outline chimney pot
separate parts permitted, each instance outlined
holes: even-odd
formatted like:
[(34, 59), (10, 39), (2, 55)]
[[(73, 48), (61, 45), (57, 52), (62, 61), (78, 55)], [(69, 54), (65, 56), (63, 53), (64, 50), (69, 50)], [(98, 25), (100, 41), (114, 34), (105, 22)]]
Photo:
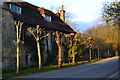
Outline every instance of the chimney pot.
[(60, 18), (60, 10), (56, 10), (56, 16), (57, 14)]
[(64, 5), (61, 6), (62, 10), (64, 10)]

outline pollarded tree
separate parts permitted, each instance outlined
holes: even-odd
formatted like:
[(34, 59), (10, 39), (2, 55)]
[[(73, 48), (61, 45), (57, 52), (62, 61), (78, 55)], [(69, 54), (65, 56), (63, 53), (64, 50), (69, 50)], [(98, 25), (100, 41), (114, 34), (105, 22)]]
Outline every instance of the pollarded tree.
[(75, 37), (75, 34), (73, 33), (69, 34), (72, 35), (70, 37), (70, 41), (71, 49), (70, 47), (72, 54), (72, 64), (75, 65), (75, 57), (76, 51), (75, 53), (76, 49), (76, 45), (77, 47), (75, 40), (74, 41)]
[(20, 43), (21, 33), (23, 22), (17, 21), (13, 21), (15, 25), (16, 31), (16, 40), (13, 41), (16, 46), (17, 58), (17, 64), (16, 65), (17, 69), (16, 73), (17, 72), (18, 75), (19, 71), (19, 63), (20, 65), (19, 59), (20, 51), (19, 47)]
[(58, 68), (61, 68), (62, 66), (62, 55), (63, 57), (62, 48), (62, 36), (63, 36), (62, 32), (60, 32), (56, 31), (53, 35), (55, 36), (55, 40), (57, 44), (58, 48)]
[(69, 57), (72, 58), (72, 62), (73, 66), (74, 66), (76, 62), (75, 61), (75, 55), (79, 52), (77, 51), (78, 45), (76, 41), (77, 37), (77, 34), (75, 33), (71, 33), (69, 34), (65, 34), (65, 38), (66, 37), (70, 39), (69, 42), (69, 47), (68, 54), (69, 52)]
[(35, 39), (37, 44), (38, 56), (38, 60), (39, 70), (40, 70), (42, 65), (41, 58), (40, 44), (40, 40), (43, 38), (47, 37), (48, 35), (49, 34), (42, 36), (42, 31), (43, 33), (44, 27), (43, 29), (39, 27), (41, 26), (37, 25), (36, 28), (31, 28), (33, 27), (28, 28), (28, 31), (33, 35)]

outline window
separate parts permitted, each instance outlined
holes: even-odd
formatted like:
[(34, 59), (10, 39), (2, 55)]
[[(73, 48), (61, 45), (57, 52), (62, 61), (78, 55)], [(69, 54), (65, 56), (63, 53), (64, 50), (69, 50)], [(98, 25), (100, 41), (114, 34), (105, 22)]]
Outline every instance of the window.
[(47, 21), (51, 22), (51, 16), (49, 16), (45, 15), (44, 19)]
[(10, 7), (11, 11), (21, 14), (21, 7), (18, 6), (13, 4), (10, 4)]
[(25, 60), (26, 58), (25, 63), (27, 67), (28, 65), (28, 55), (25, 55)]

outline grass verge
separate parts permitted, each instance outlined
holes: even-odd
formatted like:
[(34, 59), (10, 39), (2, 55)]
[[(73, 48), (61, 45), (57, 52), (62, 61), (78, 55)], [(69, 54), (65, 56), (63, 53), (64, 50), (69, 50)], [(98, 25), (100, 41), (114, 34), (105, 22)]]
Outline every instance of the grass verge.
[[(21, 76), (31, 74), (36, 73), (48, 71), (58, 69), (58, 66), (57, 65), (54, 65), (50, 66), (43, 66), (41, 70), (38, 69), (38, 67), (31, 68), (23, 70), (20, 71), (18, 75), (16, 72), (3, 73), (2, 75), (2, 78), (7, 78)], [(76, 62), (77, 64), (75, 65), (83, 65), (81, 64), (85, 63), (83, 64), (90, 63), (89, 61), (84, 61), (82, 62), (81, 60), (80, 62)], [(72, 66), (72, 63), (66, 63), (62, 64), (62, 67), (67, 67)], [(100, 59), (95, 59), (90, 62), (94, 62), (100, 60), (102, 59)]]

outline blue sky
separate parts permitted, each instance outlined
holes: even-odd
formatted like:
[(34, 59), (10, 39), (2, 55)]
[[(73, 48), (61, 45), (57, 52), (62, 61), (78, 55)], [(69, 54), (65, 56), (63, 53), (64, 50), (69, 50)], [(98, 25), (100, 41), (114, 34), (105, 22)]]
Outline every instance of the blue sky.
[(55, 8), (56, 9), (62, 5), (66, 6), (65, 7), (65, 9), (66, 11), (71, 13), (72, 15), (72, 21), (76, 22), (77, 24), (77, 29), (79, 29), (81, 33), (82, 32), (86, 30), (86, 29), (91, 27), (92, 25), (97, 24), (94, 22), (98, 22), (96, 20), (100, 18), (101, 14), (101, 10), (103, 2), (109, 1), (110, 2), (115, 0), (23, 0), (26, 1), (35, 5), (40, 6), (38, 7), (43, 7), (47, 9), (52, 10), (54, 12), (55, 12)]

